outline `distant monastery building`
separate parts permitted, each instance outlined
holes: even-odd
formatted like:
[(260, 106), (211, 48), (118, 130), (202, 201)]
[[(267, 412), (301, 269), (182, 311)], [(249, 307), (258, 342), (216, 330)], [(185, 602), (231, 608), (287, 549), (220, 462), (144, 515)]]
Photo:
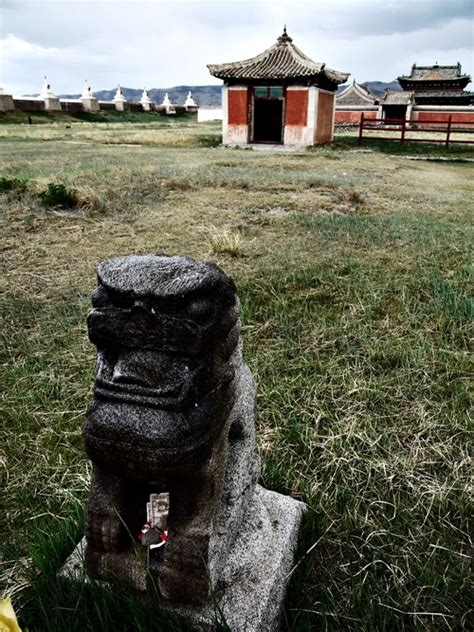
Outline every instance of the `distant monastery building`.
[(299, 49), (288, 35), (285, 29), (275, 44), (255, 57), (237, 62), (207, 65), (211, 75), (224, 81), (222, 101), (223, 115), (223, 144), (228, 145), (246, 145), (256, 143), (279, 144), (293, 146), (305, 146), (333, 141), (335, 107), (335, 96), (338, 86), (346, 81), (350, 74), (329, 69), (325, 63), (314, 62)]
[(474, 93), (463, 90), (471, 80), (470, 76), (462, 73), (461, 64), (440, 66), (436, 63), (432, 66), (420, 66), (413, 64), (410, 75), (397, 77), (402, 91), (386, 91), (382, 96), (376, 96), (365, 86), (354, 82), (336, 96), (336, 123), (357, 123), (363, 111), (365, 119), (387, 118), (396, 119), (406, 119), (414, 122), (419, 121), (441, 120), (450, 116), (456, 122), (471, 120), (474, 114)]

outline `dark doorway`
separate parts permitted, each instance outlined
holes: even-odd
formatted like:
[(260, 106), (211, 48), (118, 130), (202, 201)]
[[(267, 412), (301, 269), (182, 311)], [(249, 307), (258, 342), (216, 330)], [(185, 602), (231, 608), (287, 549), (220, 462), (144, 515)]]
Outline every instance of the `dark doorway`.
[(283, 143), (282, 135), (283, 131), (283, 99), (261, 99), (255, 98), (253, 112), (253, 142)]
[(384, 108), (384, 117), (388, 119), (399, 120), (406, 118), (406, 114), (407, 106), (405, 105), (385, 105)]

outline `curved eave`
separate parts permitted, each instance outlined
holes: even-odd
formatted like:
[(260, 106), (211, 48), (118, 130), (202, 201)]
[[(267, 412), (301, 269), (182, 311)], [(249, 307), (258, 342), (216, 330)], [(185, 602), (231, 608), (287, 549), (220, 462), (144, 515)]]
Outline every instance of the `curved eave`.
[(273, 68), (264, 69), (246, 68), (230, 68), (225, 65), (215, 65), (209, 64), (208, 67), (211, 75), (224, 81), (244, 81), (248, 82), (253, 81), (289, 81), (293, 80), (313, 81), (317, 82), (323, 80), (337, 85), (345, 83), (350, 75), (350, 73), (343, 73), (326, 68), (323, 63), (318, 69), (314, 68), (302, 68), (292, 67), (280, 70)]
[(468, 75), (458, 77), (445, 79), (441, 78), (413, 79), (409, 77), (400, 76), (397, 79), (402, 87), (407, 86), (422, 86), (432, 84), (438, 84), (440, 83), (448, 85), (459, 85), (463, 87), (463, 88), (471, 81), (471, 77)]

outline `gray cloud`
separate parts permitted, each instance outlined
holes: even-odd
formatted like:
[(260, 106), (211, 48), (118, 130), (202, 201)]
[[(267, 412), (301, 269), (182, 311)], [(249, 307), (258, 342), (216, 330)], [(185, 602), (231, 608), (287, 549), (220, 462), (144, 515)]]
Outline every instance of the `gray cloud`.
[(132, 87), (167, 87), (178, 84), (219, 83), (207, 73), (206, 64), (240, 59), (257, 54), (274, 42), (285, 22), (296, 44), (313, 59), (326, 62), (331, 67), (350, 72), (360, 81), (371, 79), (390, 80), (409, 71), (412, 62), (462, 63), (465, 72), (472, 72), (472, 0), (414, 0), (393, 2), (389, 0), (335, 0), (266, 2), (257, 0), (253, 2), (216, 2), (72, 0), (0, 0), (1, 48), (0, 84), (17, 92), (37, 92), (45, 73), (57, 92), (79, 92), (86, 76), (95, 89), (112, 87), (118, 83)]

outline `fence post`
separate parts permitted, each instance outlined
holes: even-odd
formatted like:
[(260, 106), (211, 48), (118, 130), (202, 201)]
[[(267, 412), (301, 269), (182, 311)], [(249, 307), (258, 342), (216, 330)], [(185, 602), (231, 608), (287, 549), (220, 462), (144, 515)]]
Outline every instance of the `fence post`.
[(364, 112), (361, 113), (359, 128), (359, 132), (358, 143), (360, 145), (362, 144), (363, 132), (364, 116)]
[(401, 131), (400, 144), (403, 145), (405, 141), (405, 135), (406, 123), (406, 119), (404, 118), (403, 117), (402, 122)]
[(451, 129), (451, 123), (452, 115), (450, 114), (448, 118), (448, 121), (446, 135), (446, 147), (448, 150), (449, 146)]

